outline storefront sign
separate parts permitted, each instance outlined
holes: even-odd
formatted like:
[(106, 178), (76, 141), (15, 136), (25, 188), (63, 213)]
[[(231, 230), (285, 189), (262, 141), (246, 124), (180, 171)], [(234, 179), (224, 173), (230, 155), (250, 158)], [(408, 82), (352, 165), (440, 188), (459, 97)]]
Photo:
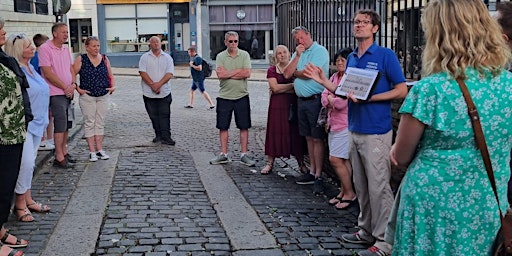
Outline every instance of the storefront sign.
[(150, 3), (188, 3), (192, 1), (190, 0), (97, 0), (97, 4), (131, 4)]

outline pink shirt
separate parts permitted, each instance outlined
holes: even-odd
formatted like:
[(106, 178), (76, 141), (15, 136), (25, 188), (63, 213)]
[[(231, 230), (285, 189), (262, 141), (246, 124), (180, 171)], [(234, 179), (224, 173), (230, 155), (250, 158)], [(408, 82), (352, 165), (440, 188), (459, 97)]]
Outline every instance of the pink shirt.
[[(39, 47), (39, 67), (51, 67), (52, 71), (56, 74), (63, 83), (71, 87), (72, 79), (71, 69), (72, 61), (71, 54), (68, 47), (64, 45), (60, 48), (55, 46), (52, 41), (53, 40), (49, 40)], [(50, 96), (61, 95), (65, 95), (65, 91), (49, 82), (45, 77), (46, 82), (50, 85)], [(43, 75), (44, 78), (44, 72)]]
[[(348, 100), (338, 97), (326, 89), (322, 93), (321, 102), (323, 106), (328, 108), (328, 117), (327, 121), (330, 126), (330, 131), (342, 131), (348, 128)], [(331, 76), (330, 81), (337, 85), (341, 79), (338, 72)], [(334, 96), (333, 105), (329, 107), (328, 95)]]

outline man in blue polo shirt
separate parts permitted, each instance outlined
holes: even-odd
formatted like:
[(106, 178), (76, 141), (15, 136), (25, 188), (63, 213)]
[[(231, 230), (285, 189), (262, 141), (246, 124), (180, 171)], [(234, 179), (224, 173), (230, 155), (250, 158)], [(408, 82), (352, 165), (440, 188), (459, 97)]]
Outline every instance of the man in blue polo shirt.
[(323, 193), (324, 189), (322, 178), (321, 179), (322, 166), (324, 158), (324, 139), (326, 135), (324, 127), (317, 127), (317, 120), (319, 112), (321, 108), (321, 94), (323, 91), (323, 86), (314, 80), (304, 76), (303, 71), (308, 63), (321, 67), (325, 74), (329, 74), (329, 55), (326, 48), (313, 41), (310, 33), (307, 28), (300, 26), (292, 30), (292, 34), (297, 45), (290, 62), (284, 70), (284, 75), (287, 79), (295, 75), (294, 85), (294, 89), (298, 97), (298, 112), (299, 132), (301, 136), (305, 136), (307, 143), (310, 162), (310, 172), (297, 179), (296, 184), (310, 184), (314, 183), (314, 193), (319, 194)]
[(347, 67), (376, 70), (380, 71), (380, 78), (370, 98), (366, 101), (360, 101), (350, 95), (348, 115), (351, 147), (350, 158), (353, 169), (353, 179), (360, 207), (360, 214), (358, 220), (359, 231), (353, 234), (346, 234), (341, 237), (347, 243), (352, 243), (373, 245), (368, 249), (358, 253), (363, 256), (377, 255), (381, 256), (391, 254), (392, 246), (384, 241), (384, 235), (393, 202), (393, 194), (390, 187), (391, 168), (389, 154), (392, 141), (392, 133), (391, 100), (404, 98), (408, 94), (404, 76), (397, 57), (390, 49), (378, 46), (375, 42), (375, 34), (380, 30), (380, 16), (374, 10), (360, 10), (355, 14), (353, 34), (357, 41), (357, 46), (353, 53), (348, 57)]

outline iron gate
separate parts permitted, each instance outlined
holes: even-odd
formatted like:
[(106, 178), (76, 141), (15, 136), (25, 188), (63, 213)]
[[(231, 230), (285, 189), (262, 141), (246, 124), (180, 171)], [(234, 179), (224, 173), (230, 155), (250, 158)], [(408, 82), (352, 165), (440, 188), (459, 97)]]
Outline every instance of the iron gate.
[[(352, 35), (354, 13), (360, 9), (375, 9), (381, 16), (381, 28), (377, 35), (376, 40), (379, 45), (390, 48), (395, 51), (401, 63), (406, 78), (416, 80), (420, 78), (423, 37), (420, 22), (421, 10), (430, 0), (277, 0), (276, 10), (277, 20), (278, 42), (289, 47), (292, 52), (296, 46), (290, 31), (297, 26), (304, 26), (309, 29), (314, 40), (326, 47), (331, 55), (345, 47), (355, 48), (356, 42)], [(484, 0), (490, 11), (495, 11), (495, 4), (502, 0)]]

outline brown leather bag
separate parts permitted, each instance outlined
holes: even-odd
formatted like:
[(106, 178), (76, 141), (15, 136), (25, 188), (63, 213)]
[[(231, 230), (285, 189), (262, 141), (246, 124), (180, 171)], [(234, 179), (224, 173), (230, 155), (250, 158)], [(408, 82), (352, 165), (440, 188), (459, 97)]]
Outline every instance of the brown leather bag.
[(494, 174), (488, 150), (482, 128), (481, 126), (479, 114), (467, 88), (463, 80), (459, 78), (457, 81), (461, 90), (467, 105), (469, 114), (474, 132), (477, 145), (481, 153), (492, 188), (498, 204), (501, 222), (501, 227), (498, 233), (493, 246), (493, 255), (499, 256), (512, 255), (512, 213), (510, 208), (504, 216), (499, 205), (499, 201)]

